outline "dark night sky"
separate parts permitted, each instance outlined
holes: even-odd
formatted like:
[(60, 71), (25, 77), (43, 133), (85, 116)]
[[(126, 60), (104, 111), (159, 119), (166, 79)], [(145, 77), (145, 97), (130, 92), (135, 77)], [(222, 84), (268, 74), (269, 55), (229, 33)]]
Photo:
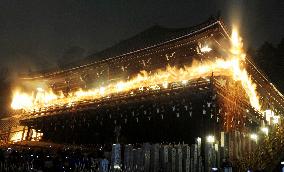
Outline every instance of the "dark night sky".
[(0, 58), (3, 66), (12, 66), (19, 69), (32, 66), (38, 68), (41, 66), (53, 66), (67, 48), (73, 46), (79, 46), (84, 48), (90, 52), (99, 51), (133, 35), (155, 24), (157, 24), (168, 27), (186, 27), (198, 24), (204, 21), (211, 15), (217, 15), (218, 11), (221, 11), (221, 15), (225, 20), (226, 24), (230, 26), (234, 18), (239, 18), (241, 22), (241, 27), (242, 35), (247, 44), (255, 48), (265, 41), (276, 43), (284, 36), (284, 0), (278, 0), (200, 0), (192, 1), (154, 0), (150, 1), (146, 0), (142, 1), (128, 0), (49, 0), (44, 1), (38, 0), (0, 0)]

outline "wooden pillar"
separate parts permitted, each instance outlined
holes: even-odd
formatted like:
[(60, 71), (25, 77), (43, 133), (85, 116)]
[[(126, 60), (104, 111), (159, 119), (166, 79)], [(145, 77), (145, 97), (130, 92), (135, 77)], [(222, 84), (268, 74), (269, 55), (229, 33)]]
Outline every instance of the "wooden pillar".
[(23, 129), (21, 140), (22, 141), (26, 139), (24, 138), (26, 126), (24, 126)]
[(27, 141), (31, 141), (31, 134), (32, 128), (29, 126), (28, 126), (26, 139)]

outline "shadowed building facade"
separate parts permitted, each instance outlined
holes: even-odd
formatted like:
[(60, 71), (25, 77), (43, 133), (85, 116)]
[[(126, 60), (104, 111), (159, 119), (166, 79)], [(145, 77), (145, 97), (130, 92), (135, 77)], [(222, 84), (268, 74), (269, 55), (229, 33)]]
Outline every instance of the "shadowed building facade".
[[(202, 150), (200, 154), (206, 158), (202, 160), (206, 170), (212, 167), (221, 165), (221, 159), (228, 157), (235, 162), (242, 159), (255, 150), (255, 141), (250, 138), (252, 133), (257, 133), (260, 127), (268, 122), (263, 115), (251, 106), (250, 101), (241, 83), (235, 81), (225, 73), (216, 73), (212, 70), (208, 75), (194, 78), (188, 80), (154, 85), (147, 87), (141, 87), (125, 92), (105, 96), (99, 99), (78, 101), (62, 105), (43, 108), (26, 113), (21, 116), (19, 123), (25, 127), (21, 140), (33, 140), (32, 130), (43, 133), (42, 140), (63, 143), (89, 144), (94, 143), (113, 143), (117, 142), (127, 144), (143, 143), (147, 142), (156, 143), (195, 143), (197, 137), (202, 138)], [(154, 73), (157, 69), (167, 70), (169, 65), (178, 68), (198, 62), (213, 61), (220, 57), (225, 59), (226, 50), (230, 49), (230, 36), (221, 20), (210, 20), (191, 28), (177, 29), (170, 29), (156, 26), (101, 52), (88, 57), (86, 61), (68, 65), (60, 71), (51, 71), (22, 77), (22, 82), (39, 82), (44, 81), (55, 92), (63, 92), (66, 97), (71, 92), (80, 89), (88, 89), (133, 78), (141, 71), (145, 71), (149, 74)], [(260, 102), (267, 109), (272, 109), (279, 114), (283, 113), (284, 98), (277, 90), (255, 66), (248, 57), (244, 63), (253, 80), (257, 83), (257, 90), (260, 94)], [(207, 136), (215, 136), (213, 141), (207, 141)], [(210, 46), (210, 51), (202, 51), (205, 46)]]

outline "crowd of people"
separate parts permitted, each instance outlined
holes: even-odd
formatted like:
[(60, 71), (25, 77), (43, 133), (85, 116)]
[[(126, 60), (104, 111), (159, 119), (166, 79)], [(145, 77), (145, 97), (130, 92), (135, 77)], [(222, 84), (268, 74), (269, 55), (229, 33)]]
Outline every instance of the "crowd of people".
[(87, 150), (82, 148), (71, 148), (67, 147), (63, 148), (54, 148), (53, 146), (45, 147), (33, 147), (31, 148), (27, 146), (13, 146), (8, 147), (0, 147), (0, 172), (43, 172), (47, 171), (62, 172), (94, 172), (99, 171), (100, 166), (99, 163), (102, 162), (108, 162), (106, 156), (108, 156), (103, 147), (96, 147), (91, 150)]

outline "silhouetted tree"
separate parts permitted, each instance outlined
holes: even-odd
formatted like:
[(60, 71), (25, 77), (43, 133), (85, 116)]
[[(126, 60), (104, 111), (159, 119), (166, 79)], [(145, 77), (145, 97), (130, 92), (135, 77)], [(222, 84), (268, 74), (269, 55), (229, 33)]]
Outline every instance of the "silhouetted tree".
[(257, 51), (249, 50), (248, 51), (249, 54), (253, 57), (255, 62), (265, 73), (274, 84), (283, 92), (284, 92), (284, 79), (283, 75), (284, 71), (284, 38), (283, 38), (278, 45), (274, 46), (274, 45), (268, 42), (266, 42), (257, 49)]

